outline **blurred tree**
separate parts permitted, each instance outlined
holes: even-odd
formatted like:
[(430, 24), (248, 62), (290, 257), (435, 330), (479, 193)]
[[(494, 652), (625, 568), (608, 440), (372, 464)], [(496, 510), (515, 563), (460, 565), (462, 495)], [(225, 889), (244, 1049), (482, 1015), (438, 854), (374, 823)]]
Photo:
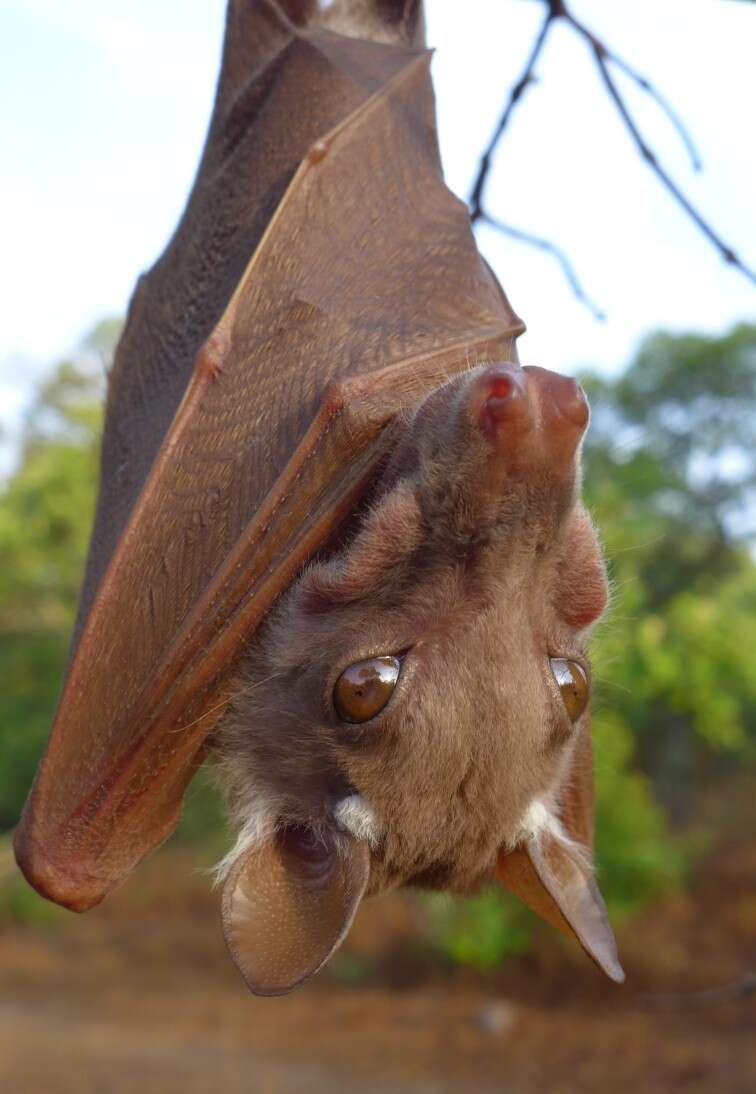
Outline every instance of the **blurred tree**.
[(594, 654), (600, 703), (608, 706), (636, 736), (641, 766), (652, 776), (660, 798), (676, 821), (689, 816), (700, 777), (730, 759), (751, 759), (756, 753), (756, 678), (749, 655), (756, 637), (756, 572), (752, 553), (756, 523), (756, 326), (741, 325), (722, 337), (656, 334), (645, 341), (630, 368), (616, 380), (582, 376), (594, 411), (585, 458), (587, 498), (604, 534), (614, 592), (613, 610), (598, 636)]
[[(600, 489), (606, 468), (620, 472), (625, 489), (673, 527), (675, 523), (695, 533), (698, 542), (708, 550), (716, 573), (732, 559), (732, 548), (756, 534), (756, 326), (740, 325), (724, 336), (654, 334), (643, 343), (632, 366), (616, 381), (606, 381), (592, 374), (582, 377), (592, 405), (592, 422), (587, 451), (589, 478)], [(688, 585), (688, 567), (678, 574), (675, 587)]]
[(0, 830), (15, 824), (48, 731), (58, 692), (85, 558), (95, 496), (104, 367), (109, 361), (121, 323), (108, 319), (96, 326), (73, 357), (62, 361), (42, 385), (27, 417), (18, 468), (4, 489), (0, 504), (0, 676), (4, 680), (0, 693)]

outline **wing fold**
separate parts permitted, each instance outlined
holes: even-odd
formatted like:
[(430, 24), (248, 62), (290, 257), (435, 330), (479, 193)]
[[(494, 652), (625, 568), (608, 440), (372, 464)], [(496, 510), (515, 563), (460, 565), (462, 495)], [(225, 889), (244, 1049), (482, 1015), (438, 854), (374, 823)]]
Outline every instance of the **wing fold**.
[[(271, 2), (250, 3), (258, 44), (226, 49), (210, 136), (186, 214), (168, 250), (137, 290), (109, 386), (101, 491), (74, 653), (49, 743), (16, 837), (17, 857), (29, 880), (45, 895), (79, 911), (96, 903), (174, 828), (187, 784), (203, 757), (208, 735), (224, 707), (229, 675), (260, 621), (309, 556), (322, 546), (362, 496), (391, 444), (394, 416), (456, 372), (486, 360), (514, 357), (514, 339), (523, 328), (475, 246), (466, 209), (442, 183), (427, 54), (295, 29)], [(207, 228), (204, 209), (218, 204), (222, 211)], [(241, 18), (241, 5), (231, 4), (231, 19)]]

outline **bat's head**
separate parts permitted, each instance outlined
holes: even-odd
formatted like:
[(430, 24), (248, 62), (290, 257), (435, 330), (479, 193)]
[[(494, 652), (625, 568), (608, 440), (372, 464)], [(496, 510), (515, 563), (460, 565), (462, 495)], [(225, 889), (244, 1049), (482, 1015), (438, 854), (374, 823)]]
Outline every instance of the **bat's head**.
[(286, 991), (322, 965), (345, 935), (363, 893), (408, 884), (469, 893), (495, 874), (554, 924), (575, 933), (591, 956), (615, 979), (621, 978), (611, 931), (591, 870), (592, 809), (588, 707), (591, 679), (584, 641), (607, 601), (604, 569), (593, 527), (579, 500), (579, 451), (589, 414), (580, 385), (545, 370), (504, 364), (479, 366), (434, 392), (407, 423), (370, 511), (337, 555), (306, 570), (257, 638), (243, 672), (232, 712), (219, 737), (220, 767), (241, 836), (226, 865), (225, 922), (230, 948), (253, 991)]

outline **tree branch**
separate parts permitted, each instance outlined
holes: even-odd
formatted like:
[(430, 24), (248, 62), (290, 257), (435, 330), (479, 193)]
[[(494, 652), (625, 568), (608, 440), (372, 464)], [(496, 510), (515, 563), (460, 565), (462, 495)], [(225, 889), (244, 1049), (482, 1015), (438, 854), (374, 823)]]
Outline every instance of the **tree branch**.
[(616, 54), (610, 51), (604, 46), (604, 54), (642, 90), (654, 101), (676, 131), (690, 159), (693, 170), (697, 172), (702, 170), (703, 165), (697, 149), (689, 132), (679, 116), (668, 101), (650, 81)]
[(532, 48), (521, 76), (514, 85), (494, 133), (481, 159), (477, 176), (469, 200), (471, 221), (473, 222), (485, 216), (483, 209), (483, 194), (490, 170), (492, 157), (515, 107), (525, 91), (533, 80), (533, 69), (544, 45), (550, 28), (556, 14), (549, 8)]
[(482, 156), (469, 200), (471, 222), (483, 221), (511, 236), (549, 253), (558, 261), (575, 296), (588, 307), (598, 320), (605, 316), (587, 297), (566, 254), (549, 241), (503, 223), (490, 215), (485, 208), (484, 195), (491, 171), (494, 154), (516, 106), (534, 79), (534, 70), (551, 28), (557, 19), (563, 19), (590, 47), (604, 86), (642, 158), (646, 161), (661, 183), (705, 237), (713, 244), (724, 260), (756, 285), (756, 275), (712, 227), (662, 166), (641, 133), (622, 96), (610, 70), (612, 64), (636, 83), (638, 87), (651, 97), (673, 126), (685, 147), (694, 170), (701, 170), (701, 162), (691, 137), (678, 115), (650, 80), (608, 48), (592, 31), (573, 16), (564, 0), (543, 0), (547, 8), (546, 14), (532, 47), (521, 75), (513, 86), (493, 135)]
[(578, 21), (563, 6), (563, 17), (589, 44), (606, 89), (642, 157), (647, 163), (660, 181), (706, 238), (716, 247), (724, 261), (732, 265), (756, 285), (756, 274), (741, 261), (733, 249), (718, 234), (698, 211), (660, 163), (640, 132), (625, 103), (609, 70), (608, 62), (617, 64), (623, 71), (635, 75), (625, 63), (618, 60), (591, 31)]
[(480, 222), (488, 224), (503, 233), (513, 238), (549, 253), (558, 263), (576, 298), (587, 307), (598, 321), (604, 321), (606, 316), (591, 300), (585, 292), (573, 266), (565, 252), (555, 244), (544, 238), (522, 230), (494, 218), (483, 210), (480, 210), (477, 218)]
[(643, 997), (644, 1003), (652, 1009), (668, 1009), (672, 1010), (700, 1008), (741, 999), (756, 994), (756, 973), (747, 973), (739, 980), (719, 987), (697, 991), (664, 995), (651, 995)]

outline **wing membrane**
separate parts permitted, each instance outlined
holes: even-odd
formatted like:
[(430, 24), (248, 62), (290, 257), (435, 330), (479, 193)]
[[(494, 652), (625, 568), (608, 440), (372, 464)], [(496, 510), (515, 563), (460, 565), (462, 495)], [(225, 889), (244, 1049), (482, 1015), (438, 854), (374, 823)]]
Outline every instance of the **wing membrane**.
[[(392, 419), (449, 375), (487, 358), (513, 356), (513, 339), (523, 329), (477, 251), (465, 207), (443, 185), (434, 122), (428, 54), (400, 50), (390, 64), (369, 45), (312, 32), (305, 40), (291, 34), (266, 95), (264, 111), (279, 111), (259, 132), (263, 135), (281, 130), (283, 115), (276, 80), (288, 87), (289, 66), (329, 65), (339, 56), (339, 79), (323, 75), (329, 95), (337, 84), (349, 110), (309, 146), (218, 320), (198, 352), (188, 384), (183, 380), (192, 339), (180, 328), (180, 318), (134, 319), (135, 307), (162, 308), (158, 280), (132, 308), (132, 329), (148, 331), (150, 346), (160, 346), (161, 359), (130, 360), (129, 330), (116, 364), (106, 425), (103, 489), (85, 598), (85, 618), (47, 750), (17, 836), (17, 855), (30, 880), (48, 896), (79, 910), (93, 905), (175, 826), (184, 789), (202, 757), (206, 739), (223, 708), (229, 672), (267, 610), (302, 564), (329, 537), (366, 488), (391, 441)], [(129, 437), (130, 480), (121, 500), (118, 474), (111, 474), (114, 421)], [(180, 263), (183, 292), (190, 293), (192, 261)], [(383, 73), (383, 84), (366, 96), (364, 87)], [(180, 346), (173, 356), (171, 332), (181, 329)], [(358, 55), (367, 45), (368, 77)], [(230, 100), (221, 77), (219, 101)], [(292, 82), (302, 95), (302, 73)]]

